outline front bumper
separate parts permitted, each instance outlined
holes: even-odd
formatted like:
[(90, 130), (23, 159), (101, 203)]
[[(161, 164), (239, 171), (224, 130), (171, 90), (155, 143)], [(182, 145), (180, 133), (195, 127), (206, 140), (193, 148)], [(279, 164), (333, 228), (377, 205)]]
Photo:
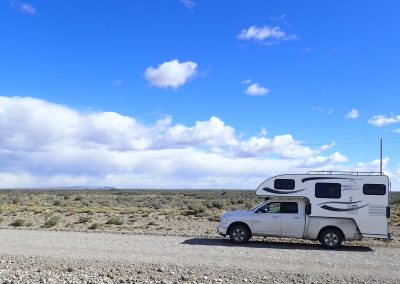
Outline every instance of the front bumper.
[(228, 227), (221, 225), (220, 224), (217, 228), (217, 231), (220, 235), (225, 236), (227, 235)]

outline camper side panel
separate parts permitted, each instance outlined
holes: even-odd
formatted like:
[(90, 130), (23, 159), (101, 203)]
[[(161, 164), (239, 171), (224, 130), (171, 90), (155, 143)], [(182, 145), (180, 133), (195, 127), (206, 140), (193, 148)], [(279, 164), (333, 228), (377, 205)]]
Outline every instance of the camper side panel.
[(305, 197), (311, 202), (311, 216), (316, 217), (327, 217), (353, 219), (364, 237), (386, 238), (388, 233), (388, 220), (386, 214), (388, 203), (388, 187), (389, 181), (387, 176), (371, 175), (309, 175), (284, 175), (271, 178), (262, 183), (257, 189), (256, 194), (263, 196), (300, 197)]

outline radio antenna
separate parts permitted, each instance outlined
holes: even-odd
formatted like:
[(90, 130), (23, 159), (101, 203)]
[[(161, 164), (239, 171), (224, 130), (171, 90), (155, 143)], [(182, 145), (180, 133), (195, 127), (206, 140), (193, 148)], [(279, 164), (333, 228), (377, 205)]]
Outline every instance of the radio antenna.
[(383, 156), (383, 140), (384, 139), (380, 138), (380, 175), (383, 175), (383, 160), (382, 162)]

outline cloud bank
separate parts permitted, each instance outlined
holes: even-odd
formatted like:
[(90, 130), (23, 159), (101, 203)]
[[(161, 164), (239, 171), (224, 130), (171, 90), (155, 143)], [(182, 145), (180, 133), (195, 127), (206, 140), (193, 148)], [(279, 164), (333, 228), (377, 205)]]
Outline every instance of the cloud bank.
[[(149, 126), (130, 116), (125, 116), (115, 112), (81, 112), (69, 107), (30, 97), (0, 97), (0, 182), (2, 187), (81, 186), (111, 186), (125, 188), (254, 188), (266, 178), (277, 174), (306, 172), (310, 170), (327, 169), (344, 169), (347, 157), (333, 149), (336, 145), (333, 143), (314, 148), (308, 147), (288, 133), (267, 138), (265, 131), (245, 139), (233, 128), (215, 115), (206, 120), (196, 121), (193, 125), (175, 124), (170, 116), (163, 117)], [(368, 168), (368, 164), (359, 164), (360, 169)]]

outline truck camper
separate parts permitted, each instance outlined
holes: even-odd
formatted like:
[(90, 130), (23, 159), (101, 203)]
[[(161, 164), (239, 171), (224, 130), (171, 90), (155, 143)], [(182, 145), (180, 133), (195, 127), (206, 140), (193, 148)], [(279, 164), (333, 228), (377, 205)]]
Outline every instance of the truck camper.
[(390, 216), (389, 196), (390, 188), (390, 182), (388, 177), (380, 173), (364, 172), (343, 172), (324, 171), (320, 172), (310, 172), (306, 174), (289, 174), (272, 177), (261, 183), (256, 190), (256, 195), (265, 198), (265, 201), (248, 210), (226, 212), (221, 215), (218, 231), (221, 235), (229, 235), (231, 242), (238, 244), (245, 243), (253, 236), (268, 236), (319, 240), (323, 247), (331, 249), (339, 248), (343, 240), (358, 240), (365, 238), (390, 239), (391, 235), (388, 231), (388, 220)]

